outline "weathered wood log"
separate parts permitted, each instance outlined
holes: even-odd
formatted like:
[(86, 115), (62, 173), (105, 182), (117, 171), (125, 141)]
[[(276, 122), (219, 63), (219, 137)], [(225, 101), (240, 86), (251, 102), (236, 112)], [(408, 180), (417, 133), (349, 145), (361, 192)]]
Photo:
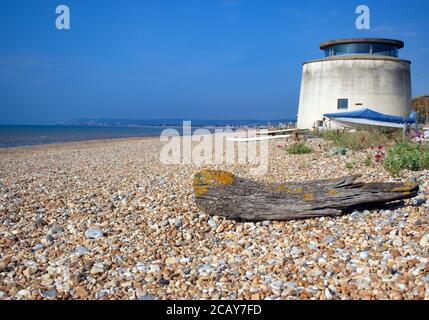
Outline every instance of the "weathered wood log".
[(223, 216), (230, 219), (249, 221), (284, 220), (291, 220), (330, 216), (338, 216), (352, 212), (358, 209), (375, 209), (392, 202), (413, 198), (418, 194), (419, 186), (414, 183), (371, 183), (365, 184), (356, 182), (358, 176), (336, 179), (297, 183), (264, 184), (247, 179), (237, 177), (228, 172), (205, 170), (194, 175), (194, 187), (196, 203), (199, 208), (211, 215)]

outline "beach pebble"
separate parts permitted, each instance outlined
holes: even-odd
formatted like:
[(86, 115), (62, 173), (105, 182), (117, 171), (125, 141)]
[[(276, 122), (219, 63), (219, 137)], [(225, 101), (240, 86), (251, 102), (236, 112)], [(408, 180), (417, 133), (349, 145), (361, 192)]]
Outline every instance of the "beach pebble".
[(106, 270), (103, 269), (105, 268), (103, 264), (101, 263), (95, 263), (91, 269), (90, 273), (93, 275), (97, 275), (102, 273)]
[(420, 246), (424, 247), (428, 247), (429, 245), (429, 234), (425, 234), (420, 240), (419, 245), (420, 243)]
[(97, 299), (101, 299), (110, 293), (108, 292), (110, 291), (104, 290), (100, 290), (95, 293), (95, 298)]
[(330, 244), (334, 243), (335, 239), (335, 237), (333, 236), (328, 236), (325, 238), (325, 242), (328, 244)]
[(282, 289), (283, 287), (284, 281), (280, 280), (279, 280), (272, 282), (270, 285), (270, 287), (274, 290), (278, 291)]
[(30, 294), (30, 291), (29, 291), (25, 289), (21, 289), (23, 290), (19, 290), (16, 294), (16, 298), (19, 299), (24, 299), (29, 298)]
[(161, 269), (158, 265), (150, 265), (149, 268), (149, 272), (155, 274), (155, 275), (160, 273)]
[(307, 243), (307, 247), (312, 250), (317, 250), (319, 248), (319, 244), (312, 242), (308, 244)]
[(329, 288), (326, 288), (324, 293), (327, 300), (332, 300), (333, 298), (331, 291), (330, 292)]
[(145, 294), (143, 295), (137, 299), (141, 300), (157, 300), (156, 297), (150, 294)]
[(171, 266), (177, 264), (177, 259), (174, 257), (170, 257), (165, 260), (165, 264), (168, 266)]
[(55, 239), (52, 235), (48, 234), (45, 238), (45, 239), (44, 243), (47, 244), (49, 244), (55, 241)]
[(87, 299), (89, 296), (89, 294), (87, 290), (82, 286), (77, 286), (75, 289), (75, 291), (77, 295), (80, 299)]
[(36, 251), (44, 249), (45, 246), (41, 243), (37, 244), (33, 247), (34, 252), (35, 251)]
[(76, 252), (80, 254), (81, 255), (85, 254), (89, 252), (89, 249), (84, 246), (77, 246), (76, 248)]
[(367, 251), (363, 251), (365, 252), (361, 252), (359, 256), (360, 256), (360, 259), (365, 260), (369, 258), (369, 252)]
[(55, 225), (50, 229), (50, 233), (54, 235), (60, 234), (64, 232), (64, 228), (60, 227), (62, 226)]
[(56, 289), (52, 289), (50, 290), (42, 290), (41, 292), (41, 296), (44, 298), (56, 298), (57, 294), (57, 290)]
[(191, 240), (193, 237), (192, 232), (188, 230), (189, 231), (184, 232), (183, 235), (183, 239), (187, 241)]
[(86, 238), (91, 239), (98, 239), (103, 237), (103, 232), (101, 230), (97, 229), (88, 229), (85, 233)]

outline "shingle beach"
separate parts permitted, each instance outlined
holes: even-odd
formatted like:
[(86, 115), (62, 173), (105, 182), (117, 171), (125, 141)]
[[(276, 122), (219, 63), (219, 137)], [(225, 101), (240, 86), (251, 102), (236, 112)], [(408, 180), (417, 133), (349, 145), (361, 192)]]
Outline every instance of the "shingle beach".
[[(396, 208), (358, 212), (337, 218), (322, 218), (299, 221), (244, 223), (206, 215), (196, 207), (193, 196), (192, 175), (203, 168), (192, 165), (161, 165), (159, 155), (163, 143), (156, 138), (84, 142), (22, 148), (0, 149), (0, 299), (312, 299), (429, 299), (429, 172), (403, 172), (400, 178), (392, 178), (378, 163), (368, 168), (364, 164), (367, 152), (351, 152), (345, 156), (330, 154), (331, 144), (319, 139), (310, 141), (316, 151), (308, 155), (289, 155), (278, 145), (282, 142), (270, 142), (269, 172), (262, 176), (251, 176), (246, 165), (217, 165), (212, 168), (227, 170), (237, 175), (267, 182), (314, 180), (360, 174), (364, 182), (417, 181), (421, 189), (419, 196)], [(346, 166), (347, 161), (356, 161), (356, 166), (350, 170)]]

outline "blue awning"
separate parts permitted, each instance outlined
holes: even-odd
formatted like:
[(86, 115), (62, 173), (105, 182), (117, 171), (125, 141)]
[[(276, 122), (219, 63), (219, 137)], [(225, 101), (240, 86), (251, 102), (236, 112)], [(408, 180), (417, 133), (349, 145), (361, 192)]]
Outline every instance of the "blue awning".
[(407, 123), (416, 123), (416, 117), (413, 112), (408, 119), (403, 117), (384, 114), (377, 112), (367, 108), (350, 112), (336, 113), (324, 114), (324, 117), (331, 118), (345, 118), (360, 119), (364, 119), (383, 122), (402, 124)]

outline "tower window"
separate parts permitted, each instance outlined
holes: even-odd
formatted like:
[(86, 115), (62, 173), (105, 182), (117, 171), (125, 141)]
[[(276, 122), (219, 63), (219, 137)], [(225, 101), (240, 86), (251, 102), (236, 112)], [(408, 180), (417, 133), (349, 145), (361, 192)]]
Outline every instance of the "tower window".
[(337, 106), (339, 110), (342, 109), (348, 109), (348, 99), (338, 99), (338, 106)]

